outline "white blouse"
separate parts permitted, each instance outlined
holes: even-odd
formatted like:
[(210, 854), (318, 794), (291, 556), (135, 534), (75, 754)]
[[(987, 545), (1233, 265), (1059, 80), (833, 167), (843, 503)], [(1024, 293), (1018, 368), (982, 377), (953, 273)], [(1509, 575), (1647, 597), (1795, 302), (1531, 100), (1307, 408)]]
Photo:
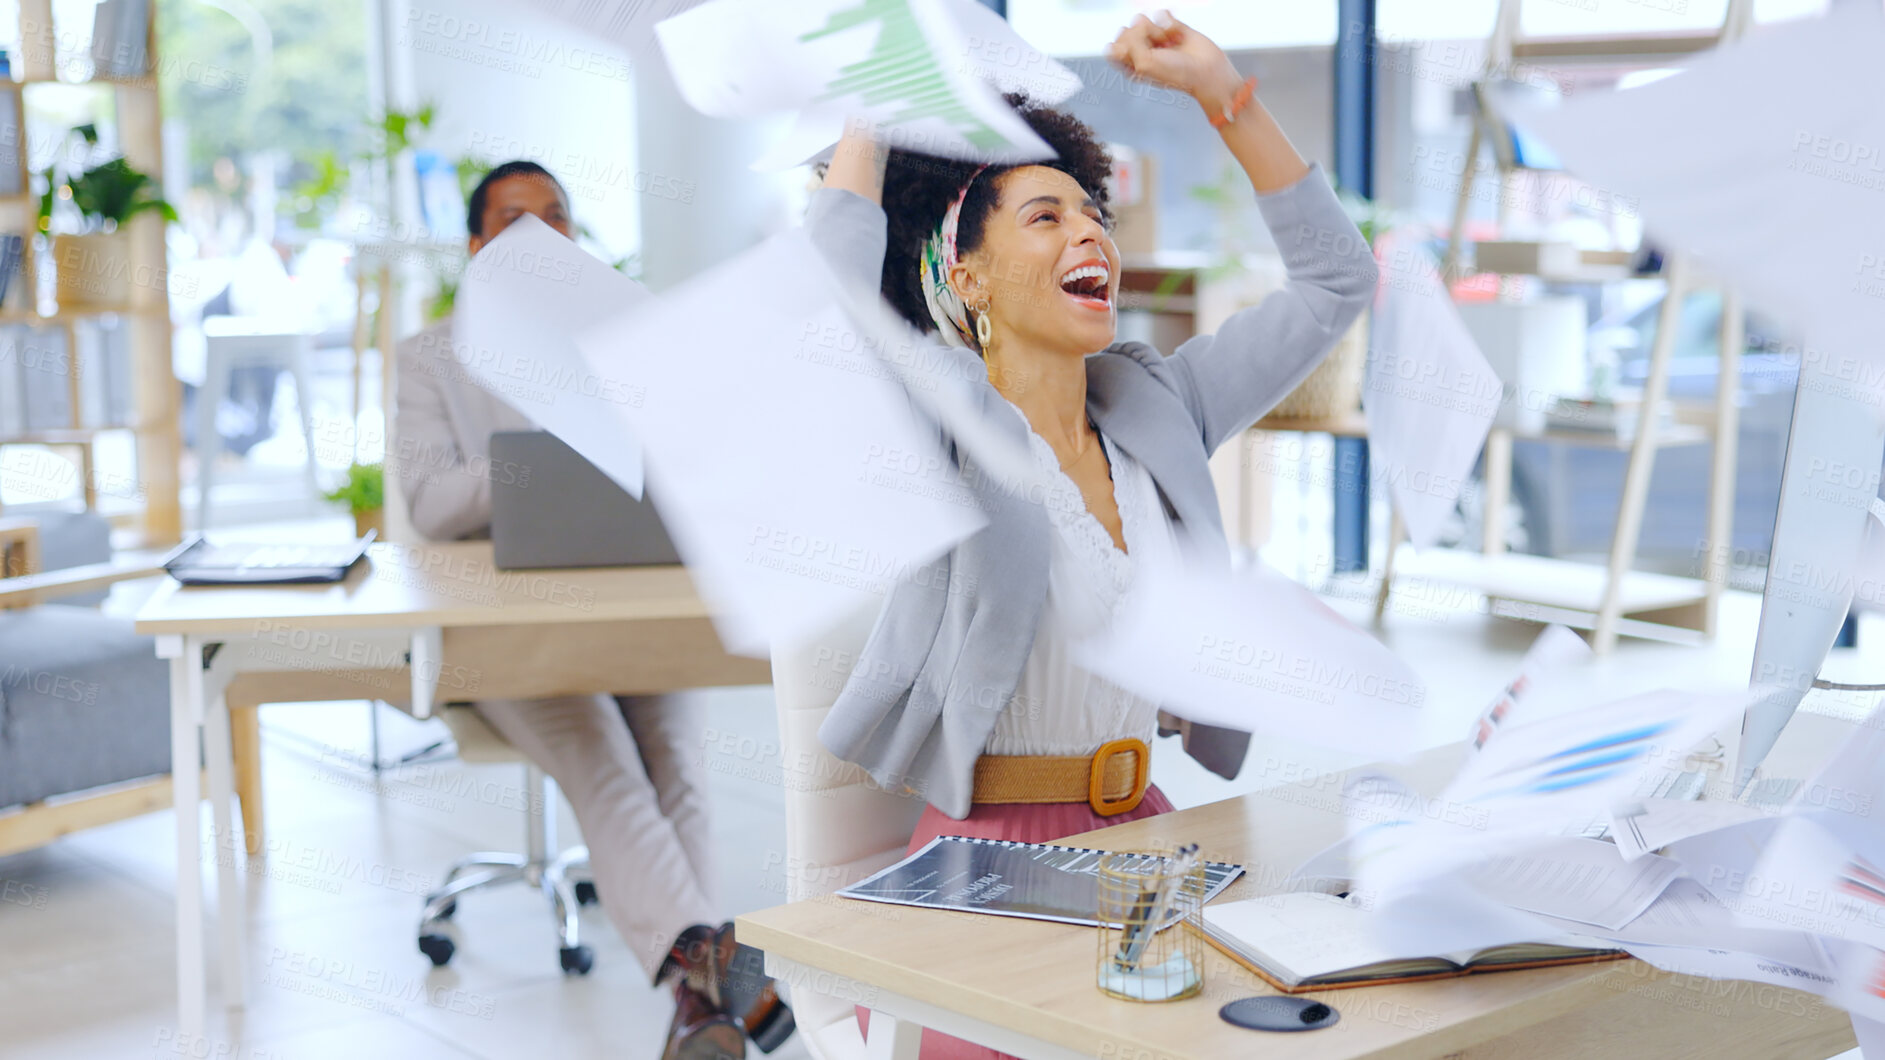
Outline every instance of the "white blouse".
[(1053, 532), (1046, 606), (1014, 698), (997, 721), (985, 751), (997, 755), (1088, 755), (1108, 741), (1136, 736), (1149, 744), (1156, 734), (1158, 706), (1076, 665), (1074, 642), (1103, 628), (1132, 589), (1135, 562), (1156, 554), (1169, 558), (1177, 551), (1173, 529), (1148, 471), (1102, 436), (1128, 552), (1121, 552), (1099, 520), (1087, 509), (1078, 485), (1062, 471), (1050, 443), (1030, 429), (1030, 444), (1036, 463), (1054, 485), (1045, 502)]

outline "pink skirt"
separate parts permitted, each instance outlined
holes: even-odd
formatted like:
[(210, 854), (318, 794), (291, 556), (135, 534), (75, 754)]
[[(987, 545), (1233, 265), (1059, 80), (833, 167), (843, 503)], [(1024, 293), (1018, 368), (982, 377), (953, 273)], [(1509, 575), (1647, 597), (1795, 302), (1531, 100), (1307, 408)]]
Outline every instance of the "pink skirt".
[[(932, 805), (927, 807), (917, 825), (907, 850), (912, 853), (940, 834), (1029, 842), (1050, 842), (1069, 836), (1172, 811), (1174, 807), (1155, 785), (1149, 785), (1140, 804), (1131, 811), (1109, 817), (1098, 815), (1085, 803), (1045, 804), (975, 804), (966, 820), (954, 820)], [(920, 1060), (1000, 1060), (1008, 1055), (930, 1030), (923, 1031)], [(860, 1029), (868, 1037), (869, 1010), (857, 1008)]]

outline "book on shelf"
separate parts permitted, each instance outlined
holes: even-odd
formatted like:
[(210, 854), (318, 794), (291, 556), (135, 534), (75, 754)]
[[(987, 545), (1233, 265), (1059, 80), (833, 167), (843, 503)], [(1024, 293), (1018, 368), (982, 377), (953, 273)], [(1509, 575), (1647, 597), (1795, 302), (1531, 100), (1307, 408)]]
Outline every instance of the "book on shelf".
[(26, 194), (23, 154), (24, 137), (20, 95), (12, 91), (2, 91), (0, 95), (0, 196), (20, 196)]
[(150, 0), (102, 0), (95, 9), (91, 51), (94, 77), (119, 80), (141, 77), (149, 73), (148, 42), (149, 38)]
[(113, 316), (83, 318), (74, 324), (75, 351), (74, 370), (79, 373), (80, 423), (84, 427), (99, 428), (123, 426), (131, 421), (132, 389), (129, 332), (122, 319)]
[(16, 436), (25, 431), (23, 392), (24, 381), (18, 361), (8, 356), (3, 337), (0, 337), (0, 439)]
[(1369, 922), (1370, 911), (1344, 897), (1309, 890), (1206, 906), (1202, 913), (1206, 940), (1284, 994), (1456, 977), (1472, 974), (1620, 959), (1627, 955), (1596, 940), (1573, 935), (1543, 941), (1512, 944), (1426, 956), (1399, 954), (1376, 940)]
[(0, 325), (0, 365), (15, 365), (20, 381), (22, 431), (29, 432), (69, 429), (74, 426), (70, 375), (73, 369), (64, 329), (59, 327), (40, 327), (24, 324)]
[[(1546, 411), (1546, 429), (1557, 431), (1613, 435), (1624, 442), (1634, 438), (1639, 422), (1642, 405), (1639, 397), (1624, 397), (1613, 400), (1561, 396), (1554, 399)], [(1673, 403), (1665, 399), (1658, 407), (1658, 431), (1666, 430), (1676, 424)]]
[(24, 278), (26, 255), (26, 239), (22, 234), (0, 234), (0, 310), (8, 305), (7, 298), (11, 293), (15, 303), (30, 304), (30, 299), (26, 293), (12, 294), (16, 291), (26, 292), (27, 288)]

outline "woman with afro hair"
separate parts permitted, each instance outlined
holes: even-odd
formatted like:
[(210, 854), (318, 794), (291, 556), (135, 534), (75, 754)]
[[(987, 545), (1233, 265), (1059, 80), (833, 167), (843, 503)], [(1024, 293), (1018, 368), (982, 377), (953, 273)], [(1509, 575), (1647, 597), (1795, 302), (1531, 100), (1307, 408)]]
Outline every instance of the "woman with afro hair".
[[(1168, 17), (1158, 24), (1141, 17), (1115, 40), (1109, 57), (1131, 75), (1192, 95), (1249, 178), (1289, 276), (1283, 288), (1167, 356), (1142, 343), (1115, 341), (1121, 258), (1109, 234), (1108, 153), (1080, 121), (1014, 96), (1009, 102), (1059, 156), (1045, 163), (987, 167), (890, 150), (854, 130), (841, 142), (807, 214), (807, 233), (844, 282), (880, 293), (908, 321), (943, 344), (938, 354), (971, 378), (988, 422), (1030, 448), (1051, 490), (1018, 492), (985, 475), (961, 475), (989, 524), (951, 550), (926, 577), (897, 583), (819, 733), (831, 753), (863, 766), (880, 786), (928, 801), (910, 849), (941, 833), (1041, 842), (1170, 810), (1169, 801), (1145, 776), (1154, 735), (1182, 732), (1185, 750), (1219, 775), (1234, 777), (1247, 751), (1248, 734), (1183, 722), (1078, 666), (1073, 645), (1107, 622), (1140, 568), (1179, 556), (1228, 568), (1228, 552), (1207, 462), (1213, 449), (1237, 436), (1306, 377), (1371, 300), (1378, 275), (1372, 255), (1319, 170), (1305, 163), (1224, 52), (1204, 35)], [(933, 1034), (925, 1036), (924, 1058), (978, 1053)]]

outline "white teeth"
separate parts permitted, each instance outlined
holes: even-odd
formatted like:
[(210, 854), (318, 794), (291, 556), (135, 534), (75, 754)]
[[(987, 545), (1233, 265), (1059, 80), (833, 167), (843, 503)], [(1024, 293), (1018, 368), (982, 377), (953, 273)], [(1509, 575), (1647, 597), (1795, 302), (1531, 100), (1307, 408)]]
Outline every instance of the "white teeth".
[(1074, 269), (1063, 275), (1061, 282), (1062, 286), (1080, 280), (1091, 278), (1096, 278), (1104, 281), (1109, 279), (1109, 271), (1106, 267), (1094, 265)]

